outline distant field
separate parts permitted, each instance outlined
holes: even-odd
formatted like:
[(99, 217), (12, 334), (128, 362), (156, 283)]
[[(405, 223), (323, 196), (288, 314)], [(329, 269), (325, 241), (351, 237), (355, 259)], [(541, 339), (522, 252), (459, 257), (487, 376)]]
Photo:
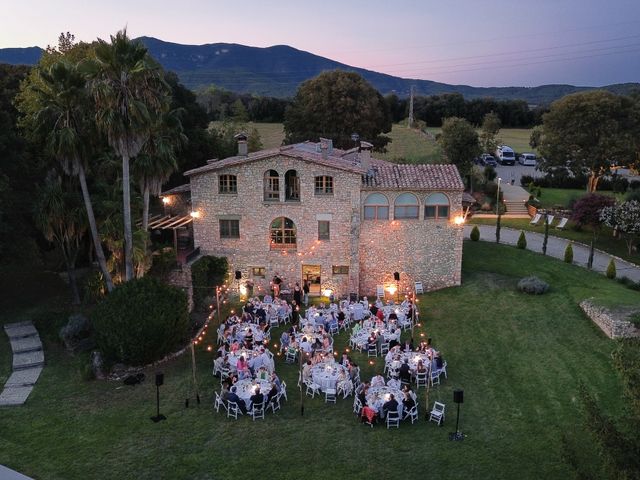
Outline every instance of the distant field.
[[(388, 152), (375, 155), (383, 159), (399, 163), (425, 164), (442, 163), (441, 151), (435, 140), (435, 135), (440, 132), (440, 128), (427, 128), (427, 134), (409, 128), (404, 124), (394, 124), (389, 135), (392, 140), (387, 147)], [(284, 139), (283, 125), (279, 123), (250, 123), (249, 127), (255, 127), (260, 133), (262, 144), (265, 149), (281, 146)], [(531, 129), (502, 129), (499, 135), (503, 143), (510, 145), (517, 153), (535, 151), (528, 146)]]

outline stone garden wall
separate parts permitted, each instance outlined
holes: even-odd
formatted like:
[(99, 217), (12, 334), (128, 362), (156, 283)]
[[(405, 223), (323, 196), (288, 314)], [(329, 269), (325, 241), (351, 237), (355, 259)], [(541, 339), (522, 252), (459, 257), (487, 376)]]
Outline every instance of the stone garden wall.
[(622, 338), (636, 337), (640, 336), (640, 329), (636, 328), (630, 321), (625, 320), (626, 315), (617, 312), (613, 312), (603, 307), (594, 304), (589, 300), (585, 300), (580, 303), (580, 307), (584, 312), (608, 337), (613, 339)]

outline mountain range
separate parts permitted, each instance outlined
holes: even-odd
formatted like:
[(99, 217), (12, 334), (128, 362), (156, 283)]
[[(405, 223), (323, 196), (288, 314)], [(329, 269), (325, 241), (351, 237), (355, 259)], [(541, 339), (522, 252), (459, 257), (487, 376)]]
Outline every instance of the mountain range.
[[(407, 97), (413, 85), (416, 95), (433, 95), (447, 93), (459, 93), (468, 99), (490, 97), (499, 100), (515, 99), (524, 100), (531, 104), (545, 104), (568, 94), (597, 88), (557, 84), (532, 87), (476, 87), (465, 85), (453, 85), (426, 80), (402, 78), (351, 66), (285, 45), (278, 45), (265, 48), (253, 47), (237, 44), (220, 43), (200, 45), (187, 45), (167, 42), (151, 37), (138, 38), (166, 70), (174, 71), (185, 86), (195, 90), (212, 84), (235, 92), (278, 97), (292, 97), (300, 84), (326, 70), (340, 69), (357, 72), (383, 94), (394, 93), (401, 97)], [(0, 63), (34, 65), (44, 51), (38, 47), (0, 49)], [(636, 89), (640, 89), (640, 83), (626, 83), (597, 87), (619, 94), (627, 94)]]

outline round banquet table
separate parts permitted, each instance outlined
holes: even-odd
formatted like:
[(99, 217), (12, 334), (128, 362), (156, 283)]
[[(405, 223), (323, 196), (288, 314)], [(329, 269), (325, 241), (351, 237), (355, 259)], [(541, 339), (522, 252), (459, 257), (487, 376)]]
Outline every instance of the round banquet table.
[(375, 328), (371, 328), (363, 327), (358, 331), (356, 335), (352, 337), (357, 345), (364, 348), (367, 345), (369, 337), (371, 336), (372, 331), (376, 331), (376, 335), (382, 334), (385, 340), (388, 341), (393, 338), (393, 334), (389, 330), (385, 329)]
[(317, 364), (311, 368), (311, 374), (313, 382), (320, 385), (322, 392), (327, 388), (336, 389), (337, 383), (342, 375), (343, 378), (349, 378), (347, 370), (344, 366), (336, 362), (331, 362), (329, 363), (323, 362)]
[[(417, 369), (418, 361), (422, 360), (424, 367), (428, 369), (431, 362), (430, 356), (428, 354), (417, 352), (406, 352), (408, 353), (401, 352), (400, 354), (396, 355), (391, 363), (391, 368), (398, 369), (406, 358), (410, 367), (411, 371), (415, 372)], [(395, 358), (399, 356), (399, 359)]]
[(378, 386), (374, 387), (370, 387), (367, 392), (366, 398), (368, 406), (378, 413), (381, 410), (384, 403), (390, 399), (390, 394), (393, 394), (399, 406), (397, 411), (401, 412), (403, 403), (404, 395), (401, 390), (387, 386)]
[(239, 337), (243, 339), (250, 329), (253, 335), (254, 343), (259, 343), (263, 342), (264, 338), (264, 332), (259, 325), (256, 324), (243, 322), (238, 324), (234, 326)]
[(237, 362), (242, 355), (248, 363), (252, 358), (256, 357), (261, 354), (260, 350), (261, 346), (258, 346), (252, 350), (244, 348), (239, 349), (234, 352), (230, 352), (226, 355), (228, 355), (229, 362), (233, 370), (237, 370)]
[(236, 389), (236, 393), (245, 403), (247, 409), (249, 409), (251, 403), (250, 398), (255, 392), (257, 386), (259, 385), (261, 393), (266, 397), (271, 388), (271, 382), (263, 380), (248, 379), (244, 379), (236, 382), (234, 386)]

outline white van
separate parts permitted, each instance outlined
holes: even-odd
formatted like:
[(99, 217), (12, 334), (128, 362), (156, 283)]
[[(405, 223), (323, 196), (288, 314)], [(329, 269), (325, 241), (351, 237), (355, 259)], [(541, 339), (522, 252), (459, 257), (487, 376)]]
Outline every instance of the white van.
[(537, 159), (535, 154), (531, 153), (524, 153), (520, 155), (519, 159), (519, 163), (524, 166), (531, 166), (535, 167), (537, 164)]
[(508, 146), (504, 145), (499, 145), (496, 150), (496, 157), (498, 161), (501, 165), (515, 165), (515, 154), (512, 148)]

